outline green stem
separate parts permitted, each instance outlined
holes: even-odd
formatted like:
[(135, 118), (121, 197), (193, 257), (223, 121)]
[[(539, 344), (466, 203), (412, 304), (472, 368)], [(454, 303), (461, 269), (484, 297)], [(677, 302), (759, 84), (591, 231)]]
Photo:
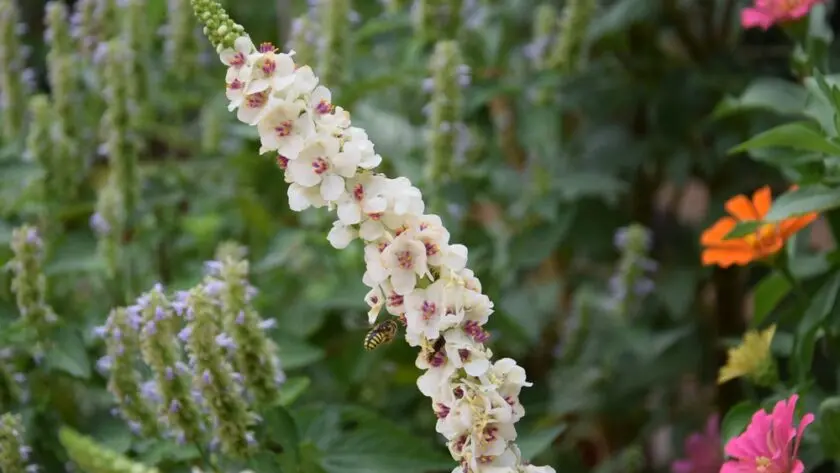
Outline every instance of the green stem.
[(784, 277), (790, 284), (799, 302), (803, 304), (803, 307), (807, 307), (809, 301), (809, 297), (793, 274), (788, 266), (783, 263), (775, 263), (774, 266)]
[(217, 473), (221, 473), (206, 451), (204, 450), (199, 442), (195, 442), (195, 445), (205, 465), (205, 467), (209, 467), (213, 471)]

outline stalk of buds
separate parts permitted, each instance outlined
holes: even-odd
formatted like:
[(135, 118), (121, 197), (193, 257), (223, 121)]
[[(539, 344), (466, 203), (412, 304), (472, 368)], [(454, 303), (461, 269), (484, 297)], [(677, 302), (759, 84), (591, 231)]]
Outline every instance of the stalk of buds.
[(15, 256), (8, 264), (8, 268), (13, 272), (12, 289), (16, 293), (17, 306), (24, 324), (32, 328), (39, 333), (56, 322), (57, 317), (52, 308), (46, 301), (46, 277), (43, 272), (43, 243), (35, 228), (25, 225), (13, 231), (11, 247)]
[(638, 224), (634, 224), (617, 230), (615, 236), (615, 246), (622, 253), (616, 273), (610, 280), (610, 287), (612, 295), (612, 309), (622, 317), (629, 317), (643, 297), (651, 293), (654, 288), (654, 282), (646, 276), (657, 268), (656, 262), (647, 257), (651, 247), (651, 235), (648, 229)]
[(511, 358), (492, 362), (492, 352), (484, 344), (490, 336), (483, 328), (494, 308), (489, 298), (481, 292), (481, 284), (467, 265), (467, 248), (449, 242), (449, 234), (438, 216), (424, 214), (425, 205), (420, 191), (404, 178), (391, 179), (372, 170), (382, 161), (363, 129), (351, 126), (350, 113), (331, 103), (332, 92), (321, 84), (309, 66), (296, 66), (290, 55), (277, 52), (273, 46), (263, 44), (258, 50), (247, 36), (232, 38), (217, 33), (230, 31), (233, 23), (217, 3), (209, 0), (192, 0), (197, 18), (213, 26), (208, 36), (228, 69), (226, 76), (228, 99), (239, 120), (258, 128), (262, 153), (271, 153), (284, 173), (291, 208), (298, 211), (311, 207), (337, 209), (338, 219), (327, 237), (333, 246), (343, 249), (358, 237), (363, 241), (366, 266), (363, 282), (371, 288), (367, 296), (370, 323), (375, 323), (383, 308), (390, 315), (406, 321), (406, 342), (421, 349), (415, 364), (424, 371), (416, 383), (420, 391), (429, 398), (438, 420), (437, 431), (446, 437), (451, 456), (460, 464), (453, 473), (508, 472), (554, 472), (553, 468), (527, 465), (516, 444), (515, 424), (525, 413), (518, 398), (521, 387), (530, 386), (523, 369)]
[(550, 65), (564, 73), (570, 73), (576, 70), (588, 28), (596, 8), (595, 0), (569, 0), (563, 9), (559, 35), (548, 60)]
[(342, 84), (348, 48), (346, 39), (349, 32), (349, 23), (348, 19), (351, 11), (350, 0), (331, 0), (318, 3), (318, 18), (321, 23), (321, 30), (324, 35), (323, 41), (320, 45), (317, 68), (324, 78), (331, 83)]

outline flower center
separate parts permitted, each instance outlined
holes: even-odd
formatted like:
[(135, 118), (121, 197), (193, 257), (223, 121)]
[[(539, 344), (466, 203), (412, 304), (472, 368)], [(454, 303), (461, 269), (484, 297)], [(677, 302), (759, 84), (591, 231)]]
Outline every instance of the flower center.
[(242, 52), (237, 52), (231, 60), (230, 62), (230, 66), (237, 68), (241, 67), (245, 64), (246, 60), (246, 55)]
[(353, 197), (357, 202), (361, 202), (364, 198), (365, 196), (365, 192), (364, 188), (362, 184), (356, 184), (353, 189), (352, 193)]
[(282, 122), (275, 127), (275, 131), (278, 137), (285, 137), (290, 135), (294, 126), (290, 120), (287, 120)]
[(404, 297), (394, 292), (393, 292), (388, 296), (388, 300), (387, 304), (391, 307), (399, 306), (403, 305), (404, 301)]
[(409, 270), (413, 268), (413, 256), (410, 251), (405, 250), (397, 253), (397, 261), (400, 268), (404, 270)]
[(260, 53), (272, 53), (276, 51), (276, 49), (274, 45), (270, 42), (264, 42), (262, 43), (261, 43), (258, 49)]
[(269, 77), (275, 72), (276, 68), (276, 63), (273, 59), (269, 58), (265, 58), (260, 66), (260, 69), (265, 77)]
[(277, 165), (280, 169), (286, 169), (288, 165), (289, 159), (282, 155), (278, 155), (276, 159)]
[(760, 473), (768, 473), (770, 472), (769, 468), (771, 467), (772, 463), (769, 457), (760, 456), (755, 459), (756, 465), (756, 471)]
[(267, 100), (268, 94), (264, 92), (259, 92), (261, 93), (252, 94), (247, 97), (246, 103), (247, 107), (252, 108), (260, 108), (266, 104)]
[(429, 241), (430, 242), (425, 242), (426, 254), (430, 257), (436, 255), (439, 251), (439, 245), (433, 242)]
[(230, 84), (226, 84), (228, 88), (234, 90), (239, 90), (243, 88), (244, 84), (243, 82), (238, 79), (234, 79)]
[(317, 157), (312, 163), (313, 173), (320, 175), (328, 171), (329, 167), (329, 162), (322, 157)]
[(779, 240), (781, 237), (779, 233), (777, 225), (773, 224), (764, 224), (755, 233), (744, 237), (744, 240), (754, 248), (759, 251), (767, 251), (771, 250), (778, 245)]
[(421, 307), (422, 316), (424, 320), (429, 320), (435, 315), (436, 311), (436, 303), (428, 301), (424, 301)]
[(327, 114), (331, 112), (332, 110), (332, 104), (328, 101), (325, 99), (321, 99), (315, 108), (315, 111), (320, 114)]

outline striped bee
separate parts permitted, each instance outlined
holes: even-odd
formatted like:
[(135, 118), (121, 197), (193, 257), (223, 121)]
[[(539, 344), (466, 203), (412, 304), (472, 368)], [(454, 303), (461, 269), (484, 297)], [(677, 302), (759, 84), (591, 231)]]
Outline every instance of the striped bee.
[(398, 324), (396, 320), (392, 319), (388, 319), (374, 326), (366, 335), (363, 343), (365, 350), (373, 350), (383, 344), (390, 343), (396, 337), (398, 330)]

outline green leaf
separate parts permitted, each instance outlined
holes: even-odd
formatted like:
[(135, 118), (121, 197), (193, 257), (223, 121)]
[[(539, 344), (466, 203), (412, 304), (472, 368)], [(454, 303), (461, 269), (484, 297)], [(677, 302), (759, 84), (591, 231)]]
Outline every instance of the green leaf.
[(789, 281), (779, 271), (774, 271), (761, 280), (756, 286), (753, 293), (753, 316), (750, 322), (751, 327), (760, 326), (769, 313), (781, 302), (790, 291), (792, 287)]
[(284, 455), (284, 463), (288, 463), (297, 464), (300, 457), (300, 448), (301, 436), (296, 422), (286, 409), (281, 404), (273, 407), (267, 412), (263, 414), (263, 419), (264, 437), (281, 449)]
[(301, 339), (292, 336), (284, 335), (279, 332), (274, 332), (273, 338), (277, 345), (278, 349), (278, 353), (284, 369), (294, 369), (309, 365), (320, 360), (326, 355), (322, 348), (312, 345)]
[(802, 187), (788, 192), (780, 196), (774, 201), (770, 210), (765, 217), (765, 221), (778, 221), (812, 212), (820, 213), (840, 207), (840, 189), (836, 188), (831, 188), (820, 185)]
[(287, 379), (280, 389), (278, 405), (286, 407), (292, 404), (297, 399), (307, 390), (311, 383), (311, 378), (304, 376), (300, 376)]
[(627, 190), (627, 184), (615, 177), (607, 174), (592, 172), (582, 172), (577, 172), (565, 173), (552, 179), (552, 190), (559, 192), (564, 199), (572, 201), (588, 197), (598, 197), (603, 199), (608, 202), (613, 202), (617, 201), (618, 197)]
[(791, 359), (792, 371), (796, 373), (798, 382), (804, 382), (810, 372), (813, 358), (814, 347), (818, 338), (818, 332), (820, 327), (824, 322), (826, 318), (832, 311), (836, 303), (838, 291), (840, 291), (840, 273), (836, 273), (828, 279), (812, 298), (810, 304), (804, 313), (796, 329), (796, 338), (794, 346), (794, 355)]
[(761, 407), (751, 401), (743, 401), (730, 408), (723, 418), (721, 424), (721, 440), (723, 446), (731, 439), (741, 434), (745, 429), (754, 413)]
[(537, 456), (551, 446), (556, 439), (567, 429), (567, 425), (562, 424), (519, 435), (517, 439), (517, 443), (521, 451), (522, 458), (529, 461), (533, 460)]
[(362, 428), (342, 436), (337, 443), (322, 453), (321, 466), (329, 473), (425, 473), (431, 470), (448, 469), (452, 467), (452, 460), (444, 453), (445, 447), (433, 447), (428, 442), (409, 434), (393, 423), (383, 420), (377, 422), (365, 423)]
[(801, 113), (805, 107), (808, 97), (808, 93), (806, 89), (795, 83), (778, 78), (768, 77), (762, 77), (754, 80), (738, 98), (729, 98), (720, 103), (713, 113), (714, 118), (720, 118), (740, 111), (762, 109), (785, 115)]
[(815, 128), (811, 122), (802, 121), (785, 124), (768, 130), (729, 150), (729, 154), (755, 149), (774, 147), (790, 148), (799, 150), (824, 153), (830, 155), (840, 155), (840, 145), (831, 141), (819, 130)]
[(836, 460), (840, 460), (840, 397), (836, 396), (825, 399), (820, 405), (818, 414), (816, 416), (819, 429), (821, 443), (828, 457)]
[(752, 220), (750, 221), (743, 221), (737, 222), (736, 226), (728, 233), (724, 236), (724, 240), (742, 238), (748, 235), (755, 234), (765, 222), (761, 221)]
[(45, 357), (46, 365), (52, 370), (59, 370), (78, 378), (86, 380), (90, 378), (91, 372), (90, 361), (84, 345), (83, 339), (77, 331), (66, 327), (64, 327), (56, 331), (55, 345), (48, 350)]

